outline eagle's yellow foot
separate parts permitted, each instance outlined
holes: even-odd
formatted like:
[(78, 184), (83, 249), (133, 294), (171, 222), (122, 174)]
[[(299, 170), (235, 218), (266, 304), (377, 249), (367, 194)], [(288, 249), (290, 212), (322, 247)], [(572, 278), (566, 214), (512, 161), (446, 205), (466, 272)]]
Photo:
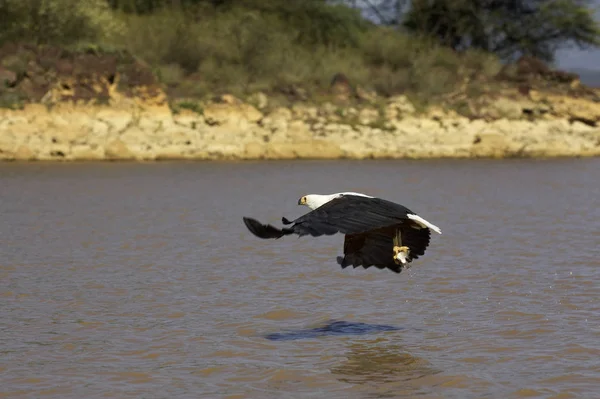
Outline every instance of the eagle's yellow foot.
[(408, 255), (410, 250), (409, 247), (405, 246), (394, 246), (393, 249), (394, 256), (393, 258), (395, 263), (398, 264), (406, 264), (407, 262)]

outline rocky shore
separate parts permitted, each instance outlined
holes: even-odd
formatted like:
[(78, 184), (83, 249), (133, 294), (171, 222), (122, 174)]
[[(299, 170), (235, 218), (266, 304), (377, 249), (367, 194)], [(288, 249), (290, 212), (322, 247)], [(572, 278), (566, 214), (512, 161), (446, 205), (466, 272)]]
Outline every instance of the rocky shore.
[[(344, 102), (344, 89), (340, 100), (311, 105), (305, 101), (298, 101), (288, 106), (274, 106), (267, 95), (259, 93), (243, 101), (229, 95), (177, 108), (170, 106), (167, 96), (154, 82), (152, 76), (141, 74), (134, 61), (124, 70), (117, 62), (100, 64), (81, 58), (68, 63), (63, 55), (49, 55), (46, 60), (47, 69), (38, 71), (29, 63), (21, 75), (0, 67), (0, 83), (5, 82), (9, 94), (29, 89), (27, 96), (34, 99), (12, 108), (0, 108), (0, 161), (158, 160), (354, 159), (391, 158), (572, 157), (600, 155), (600, 95), (588, 90), (586, 96), (575, 96), (529, 89), (524, 92), (519, 86), (479, 101), (473, 117), (462, 116), (449, 108), (432, 107), (418, 110), (404, 95), (387, 98), (365, 98), (359, 102)], [(50, 79), (45, 77), (54, 70), (60, 71)]]
[[(473, 120), (442, 109), (431, 109), (427, 113), (416, 115), (413, 107), (404, 96), (390, 99), (382, 111), (368, 106), (360, 109), (352, 107), (340, 108), (327, 104), (319, 107), (300, 105), (276, 108), (265, 114), (251, 104), (235, 101), (211, 103), (196, 111), (184, 109), (174, 114), (167, 105), (141, 103), (124, 97), (120, 103), (104, 105), (81, 105), (60, 102), (52, 107), (41, 104), (29, 104), (18, 110), (0, 109), (0, 160), (46, 160), (64, 161), (87, 160), (160, 160), (194, 159), (199, 160), (413, 158), (542, 157), (600, 156), (600, 104), (570, 99), (557, 99), (551, 108), (505, 100), (497, 101), (488, 112), (498, 114), (497, 118)], [(540, 114), (533, 119), (526, 116), (536, 113)]]

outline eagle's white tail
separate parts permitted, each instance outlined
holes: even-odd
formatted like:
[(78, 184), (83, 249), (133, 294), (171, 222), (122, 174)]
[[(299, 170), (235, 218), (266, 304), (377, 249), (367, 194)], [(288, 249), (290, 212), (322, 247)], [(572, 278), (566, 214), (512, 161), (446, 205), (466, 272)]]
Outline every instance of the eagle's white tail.
[(427, 227), (436, 232), (439, 234), (442, 234), (441, 229), (419, 216), (414, 214), (407, 214), (407, 217), (412, 220), (413, 220), (423, 227)]

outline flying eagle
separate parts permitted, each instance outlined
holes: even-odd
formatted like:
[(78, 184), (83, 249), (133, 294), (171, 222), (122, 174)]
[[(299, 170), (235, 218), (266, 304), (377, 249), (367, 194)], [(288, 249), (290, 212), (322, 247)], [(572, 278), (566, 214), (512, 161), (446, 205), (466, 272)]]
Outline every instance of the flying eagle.
[(441, 235), (440, 229), (404, 206), (382, 199), (355, 192), (344, 192), (327, 195), (312, 194), (303, 196), (298, 200), (298, 205), (304, 205), (310, 208), (310, 212), (292, 221), (282, 217), (282, 223), (291, 227), (278, 228), (247, 217), (242, 218), (246, 226), (255, 236), (264, 239), (276, 239), (293, 234), (300, 236), (310, 235), (314, 237), (339, 233), (345, 234), (344, 247), (344, 257), (338, 256), (337, 261), (343, 269), (349, 266), (357, 267), (361, 266), (366, 269), (372, 266), (382, 269), (387, 268), (397, 273), (410, 266), (409, 263), (423, 255), (430, 242), (431, 229)]

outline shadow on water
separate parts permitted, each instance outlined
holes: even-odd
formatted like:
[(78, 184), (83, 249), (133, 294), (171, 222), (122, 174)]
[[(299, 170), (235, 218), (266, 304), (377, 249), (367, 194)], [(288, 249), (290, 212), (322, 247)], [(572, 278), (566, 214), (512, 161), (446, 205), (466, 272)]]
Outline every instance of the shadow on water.
[(387, 325), (368, 324), (366, 323), (341, 321), (329, 321), (326, 325), (308, 329), (302, 329), (269, 334), (265, 336), (266, 339), (274, 341), (299, 340), (304, 339), (309, 339), (327, 336), (363, 335), (389, 331), (398, 331), (403, 330), (403, 328)]

